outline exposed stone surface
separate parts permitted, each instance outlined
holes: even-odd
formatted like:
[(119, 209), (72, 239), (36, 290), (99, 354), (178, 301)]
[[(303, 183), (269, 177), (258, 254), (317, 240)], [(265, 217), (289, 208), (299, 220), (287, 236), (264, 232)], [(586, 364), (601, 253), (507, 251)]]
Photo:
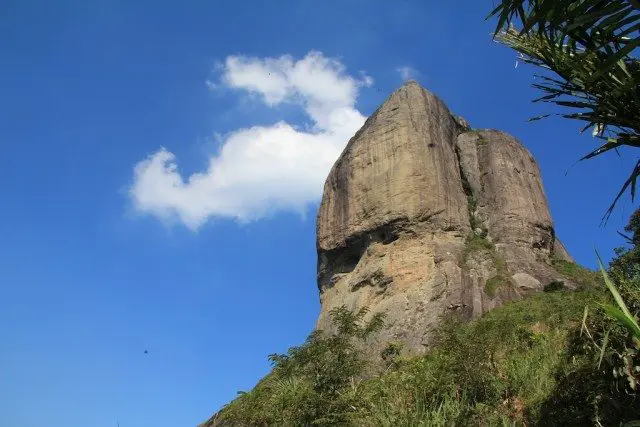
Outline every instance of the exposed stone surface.
[(513, 275), (512, 279), (517, 289), (522, 290), (539, 290), (541, 287), (541, 282), (527, 273), (520, 272)]
[(486, 230), (511, 271), (522, 271), (537, 275), (544, 283), (552, 280), (558, 274), (549, 265), (556, 246), (555, 234), (538, 166), (530, 152), (513, 137), (503, 132), (494, 130), (482, 130), (462, 133), (458, 137), (456, 143), (462, 172), (467, 181), (474, 199), (474, 209), (470, 214), (473, 220)]
[(342, 305), (354, 310), (367, 305), (372, 313), (385, 311), (387, 327), (371, 348), (377, 351), (382, 342), (401, 341), (413, 353), (427, 349), (433, 332), (443, 314), (454, 311), (468, 318), (476, 317), (505, 302), (539, 290), (558, 275), (550, 265), (553, 257), (570, 260), (570, 256), (556, 238), (538, 168), (531, 154), (514, 138), (502, 132), (492, 130), (472, 131), (464, 119), (453, 116), (441, 100), (414, 82), (408, 82), (390, 96), (349, 142), (327, 178), (317, 221), (318, 279), (322, 308), (317, 327), (331, 330), (329, 310)]
[(554, 245), (554, 255), (556, 259), (562, 260), (570, 262), (575, 262), (575, 261), (568, 252), (562, 243), (559, 239), (556, 239)]
[(453, 143), (457, 134), (457, 125), (446, 106), (432, 94), (421, 89), (417, 83), (409, 82), (391, 96), (382, 107), (371, 116), (360, 131), (351, 139), (342, 155), (333, 167), (325, 185), (323, 199), (318, 216), (318, 248), (325, 250), (344, 246), (349, 240), (382, 227), (393, 229), (405, 223), (418, 221), (427, 224), (433, 230), (453, 229), (465, 232), (469, 225), (467, 217), (467, 202), (460, 183), (459, 171), (455, 169), (456, 157)]

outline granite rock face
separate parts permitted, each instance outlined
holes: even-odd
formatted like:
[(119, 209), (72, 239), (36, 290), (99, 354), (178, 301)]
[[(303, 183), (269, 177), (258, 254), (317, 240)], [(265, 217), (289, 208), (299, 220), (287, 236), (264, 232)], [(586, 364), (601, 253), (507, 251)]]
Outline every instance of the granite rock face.
[(531, 292), (539, 291), (552, 280), (563, 280), (550, 264), (554, 257), (570, 260), (570, 256), (556, 238), (538, 167), (530, 153), (514, 138), (502, 132), (492, 130), (472, 131), (464, 119), (453, 116), (441, 100), (414, 82), (408, 82), (390, 96), (349, 142), (327, 178), (317, 220), (318, 284), (322, 308), (317, 325), (318, 329), (331, 330), (330, 309), (344, 305), (353, 310), (366, 306), (373, 313), (386, 312), (386, 328), (372, 345), (372, 350), (378, 350), (384, 342), (399, 341), (413, 354), (427, 350), (434, 330), (445, 313), (454, 311), (467, 318), (476, 317), (508, 300), (518, 299)]

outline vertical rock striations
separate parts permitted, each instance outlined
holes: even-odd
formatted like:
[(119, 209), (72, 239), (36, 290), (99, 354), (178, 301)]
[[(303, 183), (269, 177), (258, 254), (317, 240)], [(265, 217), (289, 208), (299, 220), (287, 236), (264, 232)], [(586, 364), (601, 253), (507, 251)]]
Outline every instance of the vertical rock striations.
[(414, 82), (408, 82), (390, 96), (350, 141), (327, 178), (317, 221), (318, 278), (322, 308), (317, 327), (330, 330), (329, 311), (344, 304), (351, 310), (366, 306), (373, 312), (386, 311), (388, 326), (379, 338), (379, 342), (402, 341), (411, 352), (420, 352), (428, 347), (432, 333), (442, 315), (449, 311), (457, 311), (469, 318), (479, 315), (507, 300), (520, 298), (528, 292), (537, 291), (558, 275), (549, 264), (555, 252), (563, 258), (569, 257), (555, 235), (538, 168), (530, 153), (512, 137), (497, 130), (470, 131), (463, 119), (454, 118), (443, 102)]

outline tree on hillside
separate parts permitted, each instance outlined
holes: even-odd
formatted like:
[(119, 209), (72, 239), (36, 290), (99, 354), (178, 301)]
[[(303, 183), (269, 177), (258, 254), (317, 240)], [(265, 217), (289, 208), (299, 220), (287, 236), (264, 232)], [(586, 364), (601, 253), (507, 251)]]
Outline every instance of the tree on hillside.
[[(495, 39), (520, 53), (520, 59), (543, 69), (543, 73), (536, 75), (537, 82), (532, 85), (543, 93), (534, 102), (548, 102), (564, 108), (563, 117), (584, 122), (583, 130), (592, 129), (593, 136), (601, 140), (598, 147), (584, 156), (582, 161), (622, 147), (640, 147), (640, 63), (637, 56), (640, 39), (640, 0), (502, 0), (489, 16), (498, 18)], [(636, 189), (636, 182), (640, 174), (640, 160), (638, 160), (605, 214), (605, 221), (610, 216), (617, 202), (628, 190), (634, 200)], [(549, 114), (531, 119), (537, 120)]]

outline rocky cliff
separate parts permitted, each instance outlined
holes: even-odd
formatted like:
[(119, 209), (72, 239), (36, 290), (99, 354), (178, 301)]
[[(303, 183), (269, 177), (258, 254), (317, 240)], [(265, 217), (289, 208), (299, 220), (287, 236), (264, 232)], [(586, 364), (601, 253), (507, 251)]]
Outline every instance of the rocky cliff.
[(551, 265), (553, 258), (571, 259), (556, 237), (538, 167), (530, 153), (513, 137), (497, 130), (471, 130), (463, 119), (454, 117), (443, 102), (414, 82), (408, 82), (390, 96), (349, 142), (327, 178), (317, 220), (318, 283), (322, 308), (317, 327), (330, 331), (329, 310), (345, 304), (350, 310), (367, 306), (372, 313), (385, 311), (387, 327), (377, 342), (400, 341), (414, 354), (428, 349), (433, 330), (445, 313), (455, 311), (467, 318), (474, 318), (499, 305), (537, 291), (553, 280), (563, 280)]

